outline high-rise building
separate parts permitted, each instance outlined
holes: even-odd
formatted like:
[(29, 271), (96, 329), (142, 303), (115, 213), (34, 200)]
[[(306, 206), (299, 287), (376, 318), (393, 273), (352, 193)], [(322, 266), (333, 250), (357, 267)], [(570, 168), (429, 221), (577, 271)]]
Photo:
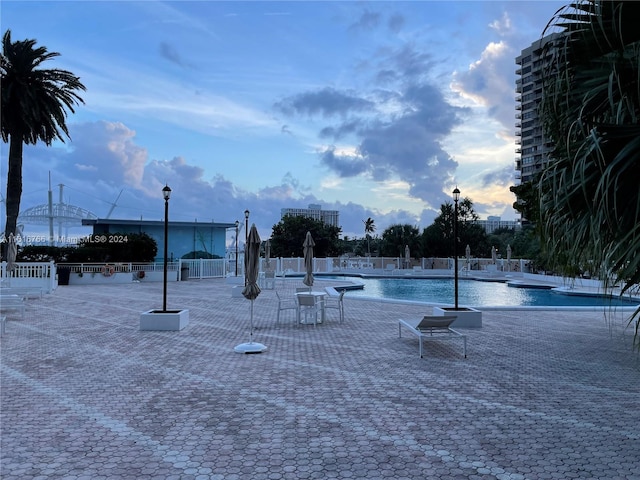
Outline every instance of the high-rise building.
[(543, 73), (557, 49), (554, 45), (561, 37), (561, 33), (553, 33), (533, 43), (516, 58), (517, 69), (516, 90), (516, 145), (516, 184), (526, 183), (534, 178), (535, 174), (541, 171), (548, 162), (553, 145), (545, 136), (541, 119), (539, 117), (538, 110), (543, 98)]
[(339, 227), (339, 211), (335, 210), (322, 210), (321, 205), (317, 204), (310, 204), (308, 209), (294, 208), (285, 208), (281, 209), (281, 218), (282, 218), (288, 215), (293, 216), (302, 216), (312, 218), (312, 219), (321, 221), (329, 225)]
[(520, 220), (503, 220), (498, 216), (488, 216), (486, 220), (478, 220), (474, 222), (483, 227), (486, 233), (490, 234), (499, 229), (505, 228), (510, 229), (520, 230), (522, 226)]

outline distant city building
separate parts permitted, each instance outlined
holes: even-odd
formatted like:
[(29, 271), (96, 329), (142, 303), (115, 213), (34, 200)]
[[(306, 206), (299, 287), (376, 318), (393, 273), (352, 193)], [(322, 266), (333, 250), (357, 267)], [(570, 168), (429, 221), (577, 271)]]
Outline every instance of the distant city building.
[(553, 145), (545, 136), (542, 122), (538, 115), (538, 110), (543, 98), (543, 76), (544, 70), (549, 64), (553, 55), (557, 52), (557, 42), (562, 39), (562, 34), (554, 33), (534, 42), (515, 59), (515, 63), (519, 66), (516, 71), (516, 133), (516, 150), (515, 171), (516, 185), (528, 182), (548, 164)]
[(520, 220), (502, 220), (501, 217), (495, 216), (488, 216), (486, 220), (477, 220), (475, 223), (483, 227), (486, 233), (490, 234), (499, 229), (515, 229), (517, 230), (521, 228), (521, 224)]
[(321, 205), (317, 204), (309, 204), (309, 209), (293, 208), (285, 208), (281, 209), (281, 219), (288, 215), (291, 216), (303, 216), (324, 222), (324, 223), (332, 226), (339, 227), (339, 211), (335, 210), (322, 210)]

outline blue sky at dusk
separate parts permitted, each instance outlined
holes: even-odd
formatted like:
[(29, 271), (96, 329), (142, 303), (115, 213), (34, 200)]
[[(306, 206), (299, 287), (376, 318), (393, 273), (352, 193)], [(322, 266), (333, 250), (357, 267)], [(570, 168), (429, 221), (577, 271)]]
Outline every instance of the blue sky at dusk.
[[(41, 144), (24, 148), (22, 210), (46, 202), (50, 171), (56, 202), (59, 184), (65, 184), (65, 200), (104, 217), (121, 191), (111, 218), (162, 219), (164, 212), (161, 190), (166, 181), (173, 190), (170, 206), (171, 220), (235, 222), (248, 208), (262, 238), (268, 238), (284, 207), (306, 208), (311, 202), (340, 212), (343, 235), (363, 237), (363, 219), (373, 217), (379, 234), (393, 223), (409, 223), (422, 228), (429, 226), (456, 186), (473, 201), (478, 214), (516, 218), (509, 186), (514, 184), (515, 134), (515, 57), (540, 36), (548, 21), (565, 2), (551, 1), (269, 2), (175, 1), (2, 1), (0, 13), (2, 32), (11, 29), (13, 41), (29, 38), (62, 55), (42, 66), (71, 70), (85, 84), (84, 103), (67, 119), (72, 140), (49, 148)], [(1, 190), (5, 196), (7, 145), (3, 144)], [(26, 225), (25, 233), (39, 228)]]

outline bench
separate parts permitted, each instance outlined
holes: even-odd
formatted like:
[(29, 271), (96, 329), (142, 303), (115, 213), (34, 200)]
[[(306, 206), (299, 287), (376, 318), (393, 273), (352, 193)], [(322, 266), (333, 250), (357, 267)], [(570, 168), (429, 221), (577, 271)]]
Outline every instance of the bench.
[(465, 359), (467, 356), (467, 345), (466, 336), (451, 328), (450, 324), (458, 317), (454, 316), (424, 316), (423, 318), (413, 319), (403, 319), (399, 320), (398, 329), (400, 339), (402, 336), (402, 331), (409, 331), (418, 337), (419, 341), (419, 353), (421, 358), (423, 358), (423, 341), (427, 340), (454, 339), (462, 339), (463, 343), (463, 352)]
[(25, 302), (23, 298), (17, 295), (0, 295), (0, 312), (11, 311), (20, 311), (22, 318), (24, 318), (25, 306)]
[(26, 299), (31, 298), (43, 298), (43, 292), (42, 288), (38, 287), (0, 287), (0, 295), (17, 295)]

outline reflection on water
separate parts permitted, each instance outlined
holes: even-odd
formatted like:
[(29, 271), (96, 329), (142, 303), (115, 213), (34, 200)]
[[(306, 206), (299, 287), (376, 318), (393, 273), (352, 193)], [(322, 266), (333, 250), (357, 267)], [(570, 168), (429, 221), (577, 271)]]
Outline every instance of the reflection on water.
[[(495, 282), (485, 282), (466, 279), (459, 279), (459, 305), (464, 306), (590, 306), (629, 306), (637, 304), (615, 298), (593, 297), (558, 294), (546, 289), (508, 287), (507, 283)], [(372, 279), (355, 277), (354, 280), (365, 285), (363, 290), (350, 290), (345, 295), (356, 297), (357, 296), (449, 304), (454, 304), (454, 279), (420, 279), (390, 278)]]

